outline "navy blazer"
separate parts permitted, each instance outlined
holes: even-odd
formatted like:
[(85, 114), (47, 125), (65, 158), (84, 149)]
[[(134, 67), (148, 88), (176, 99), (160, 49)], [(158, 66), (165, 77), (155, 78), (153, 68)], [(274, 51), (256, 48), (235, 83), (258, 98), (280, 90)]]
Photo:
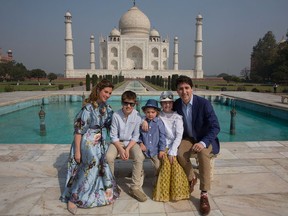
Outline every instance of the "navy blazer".
[[(218, 154), (220, 150), (219, 140), (217, 136), (220, 131), (220, 127), (218, 119), (210, 102), (206, 99), (197, 95), (193, 95), (192, 118), (192, 127), (193, 138), (198, 142), (203, 141), (207, 147), (212, 144), (213, 153)], [(182, 110), (182, 99), (178, 98), (174, 103), (173, 107), (176, 112), (185, 118), (185, 116)], [(187, 128), (184, 127), (183, 138), (188, 137)]]

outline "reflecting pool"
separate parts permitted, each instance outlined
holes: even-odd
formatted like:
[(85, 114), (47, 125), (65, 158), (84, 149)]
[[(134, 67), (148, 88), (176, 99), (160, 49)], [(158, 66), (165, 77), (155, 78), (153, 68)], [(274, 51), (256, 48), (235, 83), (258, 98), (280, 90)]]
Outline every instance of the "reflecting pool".
[[(75, 101), (73, 102), (66, 101), (62, 102), (56, 102), (45, 104), (44, 109), (46, 114), (45, 118), (46, 130), (47, 131), (46, 136), (40, 136), (40, 122), (38, 114), (40, 110), (40, 105), (33, 106), (0, 116), (0, 128), (1, 132), (0, 141), (1, 144), (16, 143), (27, 143), (70, 144), (73, 138), (73, 120), (76, 114), (81, 109), (81, 101)], [(219, 136), (220, 142), (237, 141), (267, 141), (271, 140), (275, 141), (284, 140), (288, 140), (288, 124), (286, 120), (283, 120), (240, 108), (237, 108), (236, 121), (236, 135), (230, 135), (230, 112), (232, 107), (212, 102), (220, 123), (221, 129)], [(112, 97), (109, 101), (109, 103), (115, 111), (120, 108), (120, 100)], [(149, 98), (159, 99), (155, 96), (147, 96), (142, 98), (138, 109), (145, 105), (146, 100)]]

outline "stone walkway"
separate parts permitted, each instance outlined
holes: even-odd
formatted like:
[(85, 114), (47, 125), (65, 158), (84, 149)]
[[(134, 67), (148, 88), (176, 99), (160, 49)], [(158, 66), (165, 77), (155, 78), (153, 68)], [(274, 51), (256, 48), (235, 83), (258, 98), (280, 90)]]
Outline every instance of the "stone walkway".
[[(263, 142), (227, 142), (221, 143), (221, 152), (215, 160), (214, 178), (209, 196), (211, 208), (210, 216), (251, 216), (288, 215), (288, 141), (267, 141)], [(66, 173), (66, 161), (68, 156), (70, 145), (48, 144), (0, 144), (0, 215), (69, 215), (65, 204), (58, 200), (64, 185)], [(121, 196), (113, 205), (90, 209), (79, 209), (77, 215), (142, 216), (146, 215), (161, 216), (199, 216), (198, 208), (199, 204), (199, 182), (190, 199), (176, 202), (155, 202), (151, 200), (152, 190), (151, 186), (152, 166), (149, 160), (145, 160), (144, 167), (146, 174), (143, 190), (148, 196), (148, 200), (143, 203), (138, 202), (127, 194), (130, 179), (131, 163), (118, 160), (116, 166), (116, 175), (122, 191)], [(280, 104), (280, 96), (269, 94), (242, 92), (225, 92), (225, 95), (239, 97), (249, 100), (259, 101), (274, 106), (280, 105), (286, 109), (288, 104)], [(59, 92), (14, 92), (0, 94), (0, 106), (38, 97), (51, 94), (59, 94)], [(61, 92), (61, 94), (83, 94), (82, 91)], [(160, 92), (149, 92), (158, 96)], [(224, 92), (211, 92), (211, 94), (220, 94)], [(114, 94), (121, 94), (121, 91), (116, 90)], [(195, 93), (200, 95), (204, 92), (196, 91)], [(206, 90), (204, 94), (210, 94)]]

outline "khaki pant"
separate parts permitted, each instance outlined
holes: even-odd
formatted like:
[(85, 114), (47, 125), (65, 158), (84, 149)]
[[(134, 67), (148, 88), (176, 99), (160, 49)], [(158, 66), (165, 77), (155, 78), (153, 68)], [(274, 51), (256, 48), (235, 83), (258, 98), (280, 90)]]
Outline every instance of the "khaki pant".
[[(200, 190), (202, 191), (206, 191), (210, 190), (211, 184), (210, 186), (211, 178), (211, 171), (210, 158), (211, 160), (210, 154), (212, 151), (212, 144), (211, 146), (210, 144), (208, 148), (204, 148), (201, 152), (197, 153), (198, 160), (199, 164), (199, 168)], [(192, 164), (190, 160), (191, 154), (193, 153), (192, 150), (193, 142), (190, 140), (183, 139), (180, 144), (177, 157), (180, 164), (183, 168), (188, 178), (188, 181), (191, 181), (195, 175), (193, 169)]]
[(161, 162), (158, 157), (158, 154), (152, 157), (150, 157), (152, 163), (155, 170), (154, 172), (154, 176), (156, 179), (158, 175), (160, 170)]
[[(131, 189), (139, 189), (141, 188), (143, 183), (141, 179), (141, 175), (143, 174), (143, 164), (145, 157), (142, 152), (139, 145), (137, 144), (135, 144), (130, 150), (130, 155), (129, 159), (133, 159), (132, 176), (132, 180)], [(114, 144), (110, 144), (108, 150), (106, 154), (106, 159), (113, 175), (114, 175), (114, 162), (119, 153), (117, 149)], [(123, 143), (121, 143), (123, 147), (124, 147)]]

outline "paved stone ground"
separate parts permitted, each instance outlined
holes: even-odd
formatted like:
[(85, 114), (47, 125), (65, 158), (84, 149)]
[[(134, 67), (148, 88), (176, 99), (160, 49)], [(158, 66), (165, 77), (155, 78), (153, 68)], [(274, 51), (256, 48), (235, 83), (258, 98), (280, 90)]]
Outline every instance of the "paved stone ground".
[[(211, 216), (239, 216), (259, 215), (263, 216), (278, 215), (288, 215), (288, 141), (266, 141), (264, 142), (227, 142), (221, 143), (221, 151), (219, 156), (215, 159), (214, 178), (209, 196), (211, 208)], [(65, 204), (58, 200), (64, 185), (66, 172), (66, 161), (68, 156), (70, 145), (48, 144), (0, 144), (0, 215), (69, 215)], [(152, 191), (151, 184), (152, 165), (149, 160), (145, 160), (144, 167), (146, 174), (143, 190), (149, 197), (147, 201), (143, 203), (138, 202), (127, 194), (130, 179), (131, 163), (118, 160), (116, 166), (118, 182), (122, 190), (120, 198), (112, 205), (90, 209), (79, 209), (77, 215), (86, 215), (141, 216), (147, 215), (160, 216), (184, 216), (199, 215), (198, 209), (200, 192), (197, 186), (190, 199), (176, 202), (155, 202), (151, 200)], [(281, 104), (279, 95), (244, 92), (225, 92), (227, 95), (257, 101), (275, 106), (280, 106), (287, 109), (288, 104)], [(0, 94), (0, 106), (52, 94), (59, 94), (59, 92), (13, 92)], [(61, 91), (61, 94), (83, 94), (83, 91)], [(209, 92), (205, 91), (205, 94), (220, 94), (224, 92)], [(161, 92), (149, 92), (158, 96)], [(116, 90), (114, 94), (121, 94), (121, 91)], [(200, 95), (204, 93), (200, 91), (194, 91)]]

